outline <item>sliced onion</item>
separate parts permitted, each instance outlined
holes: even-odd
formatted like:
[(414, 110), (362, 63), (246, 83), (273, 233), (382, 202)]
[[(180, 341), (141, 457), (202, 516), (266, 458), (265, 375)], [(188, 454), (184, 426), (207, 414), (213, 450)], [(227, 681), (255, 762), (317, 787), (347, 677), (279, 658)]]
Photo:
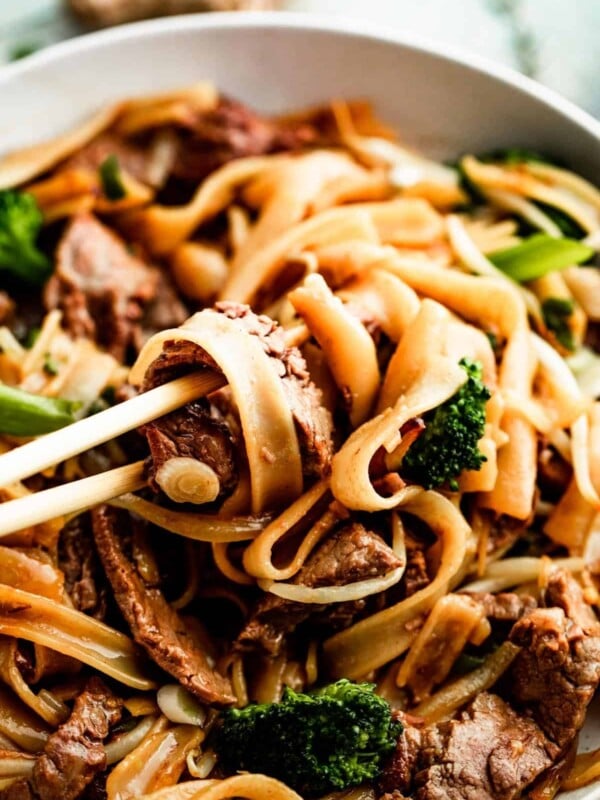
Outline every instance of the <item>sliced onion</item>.
[(258, 584), (263, 591), (271, 593), (279, 597), (301, 603), (326, 604), (358, 600), (388, 589), (399, 582), (406, 567), (401, 566), (380, 577), (363, 580), (341, 586), (310, 587), (299, 584), (293, 584), (268, 580), (259, 580)]
[(120, 761), (136, 748), (145, 738), (152, 728), (156, 721), (156, 716), (150, 715), (141, 719), (139, 723), (131, 730), (119, 736), (105, 746), (105, 751), (108, 765), (114, 764)]
[[(503, 559), (489, 564), (483, 577), (479, 580), (472, 582), (461, 587), (460, 592), (497, 592), (515, 586), (537, 580), (543, 564), (543, 559), (534, 557), (516, 557)], [(572, 572), (581, 572), (585, 566), (584, 559), (579, 557), (553, 559), (552, 565), (566, 569)]]
[(208, 777), (214, 768), (217, 762), (217, 757), (214, 751), (210, 750), (197, 757), (195, 753), (190, 752), (187, 757), (186, 762), (189, 773), (195, 778), (204, 780)]
[(193, 695), (178, 684), (169, 684), (160, 688), (157, 694), (157, 702), (160, 709), (165, 716), (173, 723), (194, 725), (202, 728), (206, 720), (207, 714), (206, 708), (199, 703)]
[(1, 778), (16, 777), (28, 777), (32, 773), (36, 758), (32, 754), (21, 753), (17, 751), (0, 751), (0, 774)]
[(111, 505), (125, 509), (150, 522), (173, 533), (193, 540), (211, 542), (234, 542), (251, 540), (266, 527), (272, 517), (266, 515), (237, 517), (225, 519), (211, 515), (178, 511), (168, 509), (146, 500), (134, 494), (127, 493), (110, 501)]

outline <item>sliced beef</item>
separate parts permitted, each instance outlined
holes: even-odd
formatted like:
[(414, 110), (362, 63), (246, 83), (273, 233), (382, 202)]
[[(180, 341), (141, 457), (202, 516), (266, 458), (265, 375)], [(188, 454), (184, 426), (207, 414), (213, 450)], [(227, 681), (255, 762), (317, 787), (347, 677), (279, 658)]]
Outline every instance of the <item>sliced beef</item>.
[(226, 424), (212, 415), (209, 404), (204, 401), (196, 401), (144, 426), (141, 431), (146, 436), (151, 452), (151, 456), (149, 465), (152, 489), (160, 490), (154, 479), (158, 470), (169, 460), (175, 457), (186, 457), (196, 459), (206, 464), (218, 475), (221, 488), (221, 496), (228, 494), (236, 486), (238, 475), (233, 438)]
[(495, 594), (480, 592), (474, 592), (467, 595), (480, 604), (483, 608), (484, 613), (486, 617), (494, 621), (503, 622), (515, 622), (519, 619), (527, 612), (538, 606), (536, 600), (529, 595), (518, 595), (515, 593), (499, 593)]
[(583, 724), (587, 707), (600, 681), (600, 624), (584, 599), (581, 587), (567, 571), (556, 570), (549, 580), (545, 595), (545, 602), (552, 607), (532, 610), (517, 622), (511, 631), (510, 640), (523, 648), (513, 664), (509, 676), (510, 696), (517, 706), (530, 712), (547, 736), (561, 748), (571, 743)]
[(410, 792), (413, 782), (413, 774), (417, 771), (422, 732), (420, 728), (407, 724), (403, 720), (399, 720), (403, 723), (403, 730), (398, 740), (395, 750), (386, 763), (380, 779), (378, 787), (387, 800), (398, 797), (403, 797), (403, 792)]
[[(220, 302), (214, 308), (230, 318), (237, 320), (241, 328), (249, 334), (257, 337), (276, 367), (293, 414), (302, 454), (304, 474), (310, 477), (321, 477), (328, 472), (332, 454), (332, 422), (330, 414), (322, 405), (321, 392), (311, 380), (303, 357), (297, 348), (286, 346), (283, 333), (276, 322), (267, 317), (254, 314), (248, 306), (229, 302)], [(202, 348), (190, 342), (180, 341), (167, 341), (161, 354), (152, 364), (146, 376), (144, 388), (148, 389), (203, 366), (214, 368), (214, 362)]]
[(130, 175), (143, 183), (152, 184), (151, 170), (149, 168), (150, 155), (149, 148), (140, 146), (122, 138), (111, 132), (104, 132), (79, 150), (61, 165), (59, 169), (87, 169), (96, 171), (107, 158), (114, 155), (117, 159), (121, 168)]
[(207, 657), (179, 615), (169, 605), (159, 588), (146, 586), (135, 567), (125, 555), (123, 543), (132, 525), (129, 515), (104, 506), (99, 506), (92, 512), (95, 541), (104, 569), (112, 587), (116, 601), (128, 625), (135, 640), (161, 668), (178, 680), (185, 688), (206, 702), (224, 704), (230, 704), (234, 699), (228, 680), (212, 668)]
[(503, 553), (510, 549), (519, 539), (529, 526), (530, 521), (518, 520), (510, 516), (502, 514), (493, 519), (489, 532), (487, 544), (487, 555)]
[(158, 275), (155, 295), (145, 307), (141, 323), (142, 331), (142, 338), (145, 340), (155, 333), (166, 329), (180, 327), (189, 316), (189, 311), (180, 298), (174, 285), (167, 273), (161, 271)]
[(30, 784), (27, 780), (22, 778), (17, 780), (4, 789), (0, 789), (0, 800), (36, 800), (36, 797)]
[(61, 531), (58, 543), (58, 565), (65, 577), (65, 588), (76, 609), (99, 619), (104, 619), (106, 608), (106, 589), (102, 584), (101, 568), (94, 543), (89, 515), (83, 514), (70, 521)]
[(572, 756), (577, 734), (583, 723), (587, 706), (600, 680), (600, 624), (576, 580), (567, 571), (556, 569), (550, 576), (543, 598), (546, 608), (533, 607), (533, 599), (508, 593), (495, 595), (470, 595), (482, 603), (489, 617), (501, 622), (516, 619), (509, 638), (522, 648), (500, 686), (503, 698), (485, 691), (453, 719), (420, 729), (410, 724), (406, 727), (380, 781), (384, 800), (394, 800), (406, 796), (419, 800), (512, 800), (522, 796), (525, 789), (557, 784), (557, 772), (563, 775)]
[(404, 591), (404, 597), (407, 598), (424, 588), (430, 583), (430, 578), (428, 572), (425, 550), (421, 544), (411, 539), (407, 539), (406, 543), (407, 563), (406, 569), (403, 576), (402, 583)]
[(597, 638), (600, 634), (600, 622), (593, 609), (586, 601), (581, 586), (571, 573), (563, 569), (555, 569), (549, 579), (544, 591), (544, 602), (547, 607), (557, 607), (562, 609), (570, 620), (581, 628), (585, 634)]
[(104, 347), (119, 361), (124, 360), (130, 347), (137, 348), (141, 344), (140, 323), (144, 307), (155, 295), (158, 279), (158, 272), (128, 251), (126, 244), (110, 230), (89, 214), (79, 214), (69, 223), (58, 246), (56, 271), (48, 282), (44, 292), (44, 302), (47, 310), (58, 308), (62, 310), (64, 327), (75, 337), (88, 337)]
[[(350, 522), (334, 533), (321, 544), (294, 578), (293, 583), (311, 587), (343, 585), (383, 575), (400, 566), (400, 561), (380, 536), (357, 522)], [(258, 603), (237, 641), (237, 646), (243, 649), (257, 649), (274, 656), (280, 652), (284, 644), (286, 635), (295, 630), (298, 625), (310, 619), (313, 624), (325, 624), (331, 629), (347, 627), (365, 607), (365, 600), (345, 602), (330, 606), (294, 602), (271, 595), (266, 595)]]
[(558, 500), (566, 490), (572, 477), (573, 470), (571, 466), (554, 448), (549, 445), (545, 445), (540, 448), (538, 455), (538, 484), (544, 496), (554, 498)]
[(104, 742), (113, 726), (120, 721), (122, 710), (122, 701), (113, 695), (99, 678), (91, 678), (82, 694), (77, 697), (70, 718), (50, 736), (42, 753), (38, 756), (30, 779), (18, 781), (0, 793), (1, 800), (75, 800), (83, 795), (86, 788), (107, 765)]
[(382, 792), (408, 794), (416, 800), (515, 800), (546, 769), (551, 766), (555, 748), (551, 745), (535, 722), (519, 715), (503, 700), (496, 695), (484, 692), (465, 708), (456, 719), (427, 727), (421, 731), (410, 727), (404, 731), (396, 751), (385, 770), (380, 783)]
[(262, 117), (240, 102), (227, 98), (221, 98), (215, 109), (203, 113), (193, 120), (187, 133), (183, 134), (178, 157), (173, 171), (177, 177), (196, 182), (203, 179), (211, 172), (235, 158), (263, 155), (283, 151), (295, 151), (314, 143), (318, 134), (310, 124), (302, 123), (286, 125)]

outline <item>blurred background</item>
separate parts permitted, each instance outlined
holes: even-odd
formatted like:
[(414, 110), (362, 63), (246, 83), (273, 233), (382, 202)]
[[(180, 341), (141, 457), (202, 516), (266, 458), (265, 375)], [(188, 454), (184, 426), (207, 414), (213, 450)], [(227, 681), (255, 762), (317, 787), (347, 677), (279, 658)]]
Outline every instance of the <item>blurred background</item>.
[(303, 12), (315, 12), (366, 20), (387, 28), (433, 39), (506, 64), (548, 85), (600, 118), (600, 0), (273, 0), (272, 0), (0, 0), (0, 61), (9, 61), (59, 40), (77, 35), (95, 27), (116, 24), (133, 18), (212, 8), (216, 10), (274, 8)]

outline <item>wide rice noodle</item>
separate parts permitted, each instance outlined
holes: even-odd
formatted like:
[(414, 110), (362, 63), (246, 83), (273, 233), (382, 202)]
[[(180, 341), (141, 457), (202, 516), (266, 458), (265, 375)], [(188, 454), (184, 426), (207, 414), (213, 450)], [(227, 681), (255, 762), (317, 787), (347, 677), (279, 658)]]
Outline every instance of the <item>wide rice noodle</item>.
[(454, 395), (467, 378), (466, 374), (457, 363), (442, 356), (432, 356), (428, 361), (428, 369), (419, 374), (414, 375), (411, 384), (404, 393), (400, 395), (392, 407), (387, 407), (377, 416), (370, 419), (353, 433), (334, 457), (332, 464), (331, 487), (334, 496), (347, 508), (359, 510), (374, 511), (394, 508), (415, 495), (419, 487), (404, 487), (387, 497), (382, 496), (374, 487), (371, 481), (369, 470), (372, 459), (379, 449), (383, 448), (390, 454), (400, 443), (400, 430), (405, 423), (438, 406)]
[(288, 298), (298, 313), (304, 320), (310, 332), (320, 344), (335, 381), (349, 408), (351, 423), (356, 426), (363, 422), (369, 415), (379, 388), (380, 379), (376, 348), (372, 338), (358, 319), (349, 312), (339, 298), (334, 295), (320, 275), (311, 275), (297, 288), (288, 294)]
[(135, 647), (128, 637), (92, 617), (47, 599), (16, 588), (0, 585), (0, 633), (24, 639), (68, 655), (133, 688), (144, 690), (153, 688), (154, 682), (147, 678)]
[(402, 510), (411, 513), (423, 520), (439, 537), (441, 545), (440, 564), (436, 576), (427, 586), (408, 598), (382, 611), (376, 613), (328, 639), (324, 645), (324, 654), (332, 675), (340, 677), (359, 678), (397, 657), (409, 647), (416, 634), (407, 624), (428, 612), (436, 601), (448, 591), (459, 577), (462, 564), (467, 554), (469, 527), (457, 508), (443, 496), (433, 491), (421, 492), (402, 504)]
[(258, 774), (242, 774), (223, 780), (203, 780), (184, 783), (170, 789), (148, 795), (141, 796), (140, 800), (286, 800), (302, 800), (301, 796), (281, 782), (267, 776)]
[(284, 567), (273, 564), (273, 551), (277, 544), (285, 538), (294, 527), (303, 520), (328, 491), (329, 487), (327, 480), (317, 483), (293, 503), (264, 529), (245, 550), (243, 558), (244, 567), (249, 574), (262, 579), (285, 580), (291, 577), (299, 570), (314, 547), (338, 519), (337, 515), (328, 518), (329, 525), (324, 525), (322, 519), (312, 526), (302, 540), (289, 563)]
[[(298, 440), (291, 412), (280, 378), (271, 360), (264, 351), (257, 337), (249, 336), (232, 319), (206, 308), (192, 317), (179, 328), (163, 331), (152, 337), (143, 348), (130, 374), (130, 382), (140, 384), (151, 364), (158, 356), (167, 342), (188, 341), (197, 345), (207, 352), (222, 371), (227, 381), (239, 413), (249, 466), (252, 495), (252, 511), (258, 513), (274, 506), (285, 504), (301, 494), (303, 482), (302, 469)], [(253, 400), (258, 394), (262, 398), (259, 404)]]
[(107, 780), (106, 787), (108, 800), (133, 800), (142, 796), (147, 792), (176, 784), (185, 768), (188, 753), (192, 752), (203, 740), (205, 735), (203, 729), (190, 725), (178, 725), (174, 727), (166, 728), (166, 721), (162, 717), (155, 724), (141, 743), (113, 768)]
[(359, 203), (349, 206), (326, 210), (302, 222), (278, 237), (245, 263), (244, 268), (232, 273), (220, 296), (224, 299), (250, 303), (254, 300), (258, 289), (270, 285), (285, 262), (285, 257), (291, 252), (337, 242), (344, 239), (359, 238), (352, 235), (352, 227), (358, 231), (360, 225), (370, 236), (364, 241), (417, 245), (435, 241), (442, 233), (441, 219), (424, 200), (407, 199), (383, 203)]

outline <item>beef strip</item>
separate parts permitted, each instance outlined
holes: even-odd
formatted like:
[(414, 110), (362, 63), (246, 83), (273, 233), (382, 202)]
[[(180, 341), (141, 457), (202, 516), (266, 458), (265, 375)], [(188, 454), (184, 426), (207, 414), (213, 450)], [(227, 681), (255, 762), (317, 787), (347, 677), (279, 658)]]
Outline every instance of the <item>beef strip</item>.
[(537, 466), (538, 484), (544, 496), (559, 499), (565, 491), (572, 477), (573, 470), (570, 464), (556, 451), (550, 445), (544, 445), (539, 449)]
[(221, 98), (215, 109), (204, 112), (192, 121), (188, 133), (182, 133), (181, 144), (173, 172), (176, 177), (195, 182), (202, 180), (211, 172), (235, 158), (258, 156), (281, 151), (296, 151), (315, 142), (318, 135), (312, 126), (303, 122), (290, 125), (285, 125), (262, 117), (240, 102), (227, 98)]
[(404, 597), (407, 598), (424, 588), (430, 583), (425, 552), (425, 548), (419, 543), (412, 539), (407, 538), (406, 542), (407, 564), (402, 580), (402, 584), (404, 591)]
[(0, 793), (1, 800), (75, 800), (82, 796), (87, 786), (91, 784), (95, 777), (106, 768), (106, 755), (103, 742), (108, 736), (112, 727), (120, 721), (122, 710), (122, 701), (113, 695), (98, 677), (94, 677), (89, 680), (85, 689), (76, 699), (71, 716), (48, 739), (42, 752), (36, 760), (31, 778), (18, 781)]
[(600, 636), (600, 622), (592, 608), (585, 600), (581, 586), (571, 573), (562, 569), (555, 569), (550, 577), (544, 591), (544, 602), (547, 607), (555, 606), (562, 609), (572, 622), (581, 627), (585, 634), (595, 637)]
[(224, 704), (229, 704), (235, 699), (228, 681), (210, 666), (207, 657), (179, 615), (174, 611), (158, 588), (146, 586), (135, 567), (126, 556), (123, 549), (123, 538), (131, 527), (132, 521), (128, 514), (100, 505), (92, 513), (94, 535), (98, 551), (117, 603), (128, 625), (135, 640), (161, 668), (178, 680), (185, 688), (206, 702)]
[(494, 516), (489, 532), (487, 544), (487, 555), (497, 554), (505, 552), (511, 548), (519, 539), (529, 526), (530, 521), (519, 520), (507, 515), (503, 514), (498, 516)]
[(145, 307), (141, 323), (142, 331), (142, 339), (145, 340), (155, 333), (166, 329), (179, 327), (189, 317), (189, 311), (182, 301), (169, 275), (161, 270), (158, 275), (155, 295)]
[[(330, 414), (321, 404), (321, 392), (310, 379), (305, 360), (297, 348), (286, 346), (283, 334), (277, 323), (267, 317), (254, 314), (248, 306), (227, 302), (216, 304), (215, 309), (229, 318), (237, 320), (240, 327), (249, 334), (257, 337), (277, 368), (295, 423), (301, 449), (304, 474), (309, 477), (321, 477), (328, 471), (332, 454), (332, 422)], [(163, 351), (150, 367), (145, 378), (144, 389), (149, 389), (203, 366), (215, 368), (214, 362), (202, 348), (188, 341), (166, 341), (163, 347)], [(161, 420), (148, 424), (144, 429), (150, 445), (152, 458), (157, 460), (151, 472), (151, 477), (164, 461), (165, 450), (155, 447), (158, 437), (154, 432), (164, 426)], [(207, 425), (214, 414), (202, 420), (202, 426)], [(187, 415), (190, 408), (189, 404), (183, 411), (176, 413)], [(169, 457), (179, 453), (176, 446), (175, 451), (169, 451)], [(201, 451), (195, 457), (203, 459)]]
[(148, 148), (131, 142), (110, 132), (103, 132), (60, 165), (59, 169), (87, 169), (96, 171), (107, 158), (114, 155), (118, 161), (120, 168), (136, 179), (152, 186), (152, 178), (149, 166), (150, 153)]
[(47, 310), (58, 308), (62, 310), (64, 327), (75, 337), (88, 337), (104, 347), (119, 361), (124, 360), (130, 347), (136, 349), (141, 345), (140, 322), (144, 306), (155, 296), (159, 272), (130, 253), (123, 241), (90, 214), (84, 213), (75, 216), (68, 225), (58, 246), (56, 270), (44, 289), (44, 302)]
[(532, 781), (552, 764), (556, 749), (551, 745), (534, 721), (518, 715), (503, 699), (485, 691), (465, 708), (456, 719), (429, 726), (421, 731), (411, 727), (405, 730), (394, 755), (384, 771), (380, 784), (385, 798), (392, 799), (394, 790), (408, 794), (416, 800), (515, 800)]
[(577, 734), (583, 723), (587, 706), (600, 680), (600, 624), (590, 606), (586, 603), (580, 586), (568, 572), (556, 568), (550, 576), (543, 598), (546, 608), (532, 608), (532, 599), (509, 594), (474, 596), (483, 603), (490, 617), (504, 622), (518, 616), (509, 638), (522, 648), (500, 685), (504, 698), (484, 692), (453, 720), (431, 725), (422, 730), (409, 725), (404, 731), (394, 755), (385, 769), (380, 784), (385, 800), (397, 800), (393, 793), (410, 795), (415, 800), (508, 800), (519, 797), (525, 789), (546, 779), (546, 769), (563, 768), (561, 762), (573, 748)]
[(473, 592), (466, 595), (480, 604), (483, 608), (484, 613), (487, 618), (499, 622), (515, 622), (519, 619), (527, 612), (533, 609), (537, 606), (536, 600), (531, 595), (519, 595), (510, 592), (496, 594), (481, 592)]
[[(400, 566), (400, 561), (380, 536), (356, 522), (349, 522), (335, 532), (322, 543), (294, 578), (293, 583), (310, 587), (342, 585), (383, 575)], [(294, 602), (271, 595), (267, 595), (259, 600), (250, 618), (237, 639), (237, 646), (241, 649), (258, 649), (272, 656), (279, 654), (283, 647), (286, 635), (295, 630), (298, 625), (310, 619), (313, 624), (324, 623), (330, 628), (346, 628), (365, 607), (365, 600), (345, 602), (330, 606)]]
[(58, 543), (58, 565), (65, 577), (65, 588), (76, 609), (99, 619), (104, 619), (106, 610), (106, 588), (102, 585), (100, 564), (94, 543), (89, 515), (85, 514), (74, 518), (61, 530)]
[(221, 488), (221, 496), (229, 493), (237, 483), (238, 475), (233, 438), (226, 424), (212, 415), (209, 404), (205, 401), (196, 401), (144, 426), (141, 430), (146, 436), (151, 452), (150, 474), (152, 488), (158, 492), (160, 488), (156, 483), (154, 477), (161, 466), (173, 457), (186, 457), (196, 459), (208, 465), (218, 476)]
[(575, 579), (566, 571), (556, 570), (550, 578), (545, 594), (545, 601), (549, 608), (533, 610), (516, 623), (511, 632), (510, 640), (524, 648), (512, 665), (507, 683), (510, 688), (510, 695), (517, 706), (530, 712), (548, 737), (562, 748), (572, 741), (583, 724), (587, 707), (600, 681), (600, 624), (584, 598), (581, 588)]
[(403, 797), (403, 792), (409, 792), (412, 786), (413, 774), (418, 768), (418, 762), (422, 731), (401, 718), (403, 730), (397, 742), (395, 750), (388, 759), (378, 783), (378, 788), (387, 800), (398, 797)]

